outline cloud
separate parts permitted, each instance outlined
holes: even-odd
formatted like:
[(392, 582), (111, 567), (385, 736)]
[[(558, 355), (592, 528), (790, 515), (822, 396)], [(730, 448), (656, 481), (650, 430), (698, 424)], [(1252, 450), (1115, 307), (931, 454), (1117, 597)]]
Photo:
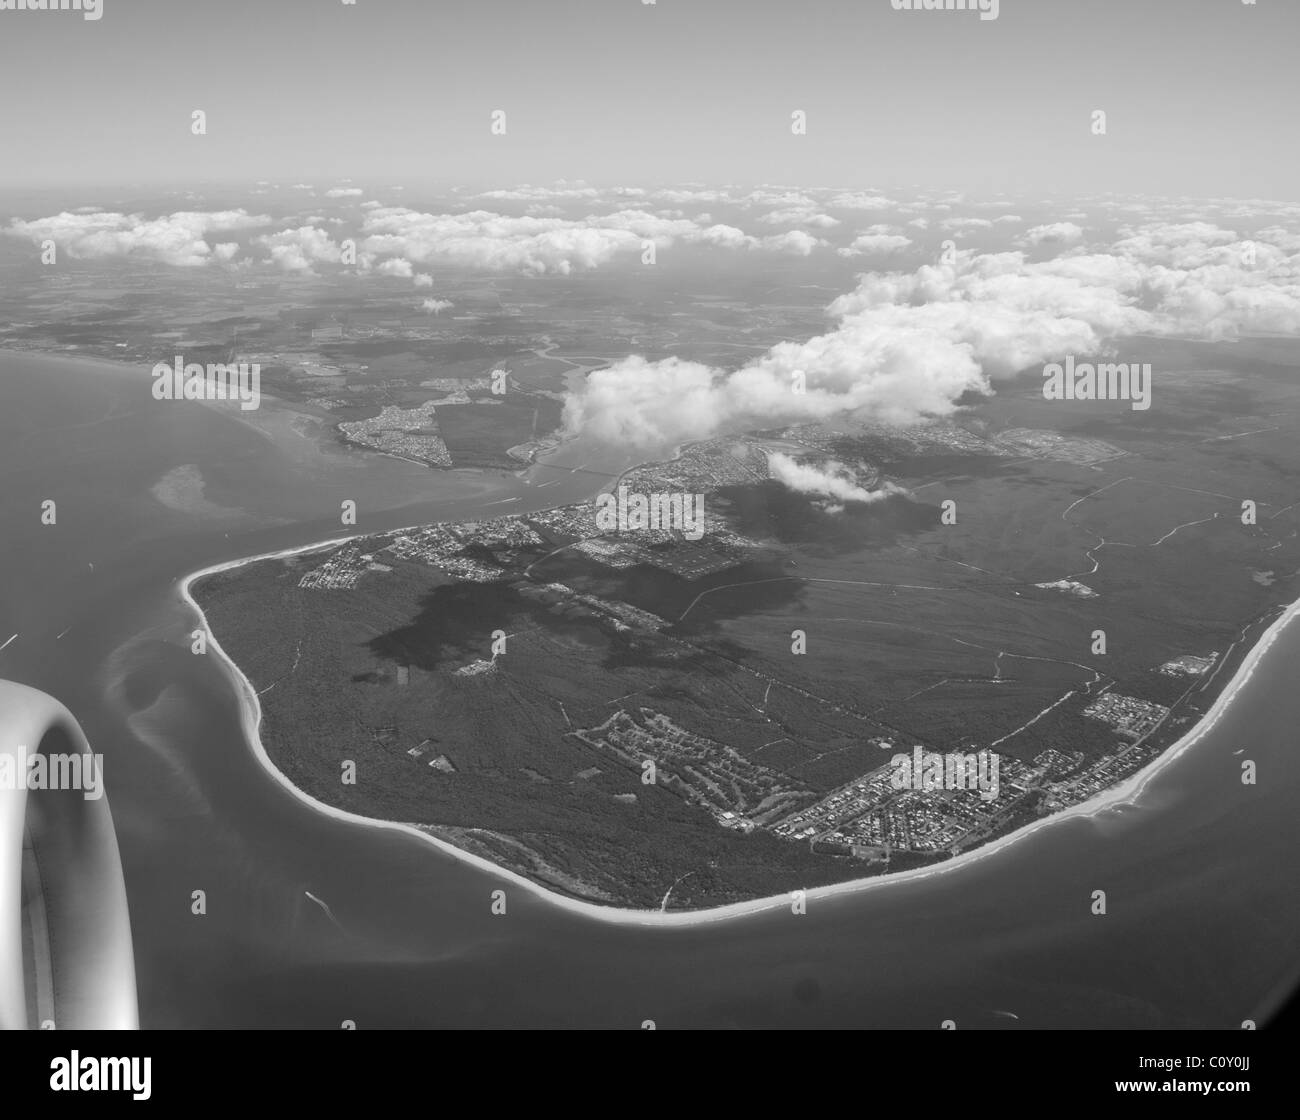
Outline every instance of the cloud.
[(1126, 227), (1121, 230), (1122, 239), (1113, 247), (1118, 253), (1148, 262), (1160, 263), (1181, 268), (1194, 268), (1222, 258), (1222, 246), (1238, 241), (1235, 233), (1203, 221), (1184, 223), (1151, 223), (1138, 228)]
[(993, 222), (987, 219), (972, 217), (957, 217), (945, 219), (939, 223), (942, 229), (951, 232), (960, 232), (977, 229), (987, 229), (992, 228)]
[(831, 460), (819, 465), (799, 461), (778, 451), (768, 456), (769, 473), (773, 478), (795, 492), (836, 500), (840, 503), (851, 502), (868, 504), (882, 500), (894, 494), (906, 493), (902, 487), (888, 482), (878, 490), (868, 490), (857, 483), (850, 469), (842, 463)]
[(1031, 263), (1022, 251), (988, 254), (959, 253), (955, 264), (924, 265), (913, 273), (871, 273), (828, 307), (832, 329), (805, 342), (781, 342), (752, 363), (730, 372), (674, 357), (652, 362), (634, 354), (594, 373), (565, 400), (564, 431), (624, 447), (660, 451), (690, 440), (757, 428), (844, 417), (899, 423), (952, 414), (965, 394), (991, 394), (995, 382), (1067, 354), (1101, 354), (1118, 338), (1140, 334), (1224, 339), (1245, 330), (1300, 334), (1300, 258), (1268, 243), (1245, 245), (1231, 232), (1203, 224), (1155, 225), (1132, 230), (1107, 253), (1077, 254)]
[(826, 204), (830, 208), (865, 210), (881, 210), (896, 207), (897, 203), (883, 196), (865, 193), (843, 192), (832, 197)]
[(705, 224), (698, 219), (664, 217), (644, 210), (625, 210), (577, 219), (529, 215), (511, 216), (480, 210), (457, 214), (429, 214), (405, 208), (383, 208), (369, 212), (363, 221), (364, 249), (372, 255), (395, 255), (420, 264), (439, 262), (498, 271), (517, 271), (532, 275), (561, 274), (600, 267), (621, 253), (641, 253), (644, 241), (652, 241), (661, 250), (679, 243), (734, 249), (759, 249), (803, 255), (825, 243), (800, 230), (758, 239), (729, 224)]
[(867, 254), (888, 254), (902, 251), (913, 244), (907, 236), (884, 233), (864, 233), (856, 238), (849, 246), (837, 250), (838, 255), (845, 257)]
[(764, 207), (791, 208), (803, 210), (811, 210), (816, 208), (817, 204), (809, 194), (799, 191), (777, 188), (764, 187), (735, 199), (736, 204), (748, 207)]
[(62, 212), (53, 216), (27, 221), (16, 219), (2, 232), (37, 243), (52, 239), (60, 251), (75, 259), (101, 259), (115, 257), (137, 257), (182, 267), (202, 266), (214, 258), (213, 249), (204, 238), (209, 232), (241, 230), (269, 225), (272, 219), (239, 209), (213, 212), (182, 211), (149, 220), (139, 214)]
[(651, 197), (658, 201), (680, 205), (684, 204), (711, 205), (733, 201), (730, 194), (726, 190), (704, 189), (663, 188), (652, 192)]
[[(479, 193), (473, 197), (503, 201), (538, 201), (567, 200), (593, 200), (601, 197), (601, 193), (597, 188), (582, 186), (538, 186), (524, 185), (517, 188), (493, 190)], [(645, 193), (639, 190), (638, 194)]]
[(758, 219), (760, 223), (770, 225), (804, 225), (819, 228), (832, 228), (840, 224), (840, 220), (820, 212), (814, 207), (782, 207), (766, 214)]
[(410, 261), (400, 258), (395, 258), (384, 261), (374, 269), (379, 275), (410, 279), (414, 277), (414, 270)]
[(315, 263), (342, 263), (342, 247), (331, 239), (327, 233), (312, 226), (303, 226), (255, 238), (255, 244), (267, 249), (273, 263), (283, 270), (290, 272), (308, 272)]
[(421, 310), (431, 314), (436, 314), (443, 310), (452, 308), (455, 304), (451, 301), (429, 298), (422, 301), (421, 306)]
[(641, 237), (630, 228), (598, 228), (560, 218), (508, 217), (481, 210), (462, 214), (429, 214), (402, 208), (372, 210), (365, 219), (365, 250), (378, 254), (396, 254), (419, 263), (438, 261), (471, 267), (538, 275), (552, 273), (566, 275), (575, 268), (591, 269), (607, 262), (620, 250), (639, 250)]
[(759, 245), (762, 249), (800, 256), (809, 256), (814, 249), (828, 244), (825, 240), (817, 238), (802, 230), (794, 230), (781, 234), (771, 235), (761, 239)]
[(423, 288), (432, 287), (434, 282), (432, 275), (425, 273), (418, 273), (413, 278), (415, 288)]
[(1025, 246), (1039, 246), (1045, 244), (1074, 244), (1083, 239), (1084, 231), (1080, 226), (1071, 222), (1058, 222), (1033, 227), (1024, 234), (1020, 243)]
[(334, 188), (325, 192), (326, 198), (335, 198), (358, 197), (364, 193), (362, 189), (358, 188)]
[[(562, 274), (604, 266), (619, 255), (640, 256), (647, 241), (661, 250), (683, 245), (806, 256), (827, 243), (802, 229), (757, 237), (708, 217), (627, 209), (577, 218), (546, 215), (509, 216), (486, 211), (435, 214), (367, 203), (362, 212), (360, 267), (386, 275), (415, 279), (415, 266), (438, 262), (497, 271), (516, 271), (531, 275)], [(93, 211), (60, 214), (31, 221), (16, 220), (1, 232), (35, 242), (51, 239), (72, 258), (138, 256), (184, 267), (231, 259), (232, 249), (216, 254), (205, 233), (272, 226), (273, 219), (235, 210), (208, 213), (186, 211), (158, 218)], [(307, 272), (320, 264), (342, 264), (343, 248), (323, 226), (346, 226), (340, 218), (315, 215), (286, 219), (293, 224), (255, 238), (252, 244), (266, 251), (271, 264), (285, 272)], [(359, 188), (336, 187), (334, 197), (361, 193)], [(588, 189), (575, 187), (571, 190), (586, 199)], [(632, 194), (631, 188), (617, 188), (617, 194)]]

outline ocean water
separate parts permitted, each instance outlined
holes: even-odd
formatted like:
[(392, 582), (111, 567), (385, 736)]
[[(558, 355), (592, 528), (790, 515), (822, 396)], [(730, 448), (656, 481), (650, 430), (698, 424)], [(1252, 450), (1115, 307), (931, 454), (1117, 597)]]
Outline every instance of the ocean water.
[[(105, 760), (105, 779), (120, 842), (132, 915), (143, 1025), (151, 1027), (398, 1026), (789, 1027), (989, 1027), (1238, 1027), (1246, 1018), (1263, 1022), (1300, 977), (1300, 758), (1294, 729), (1300, 725), (1300, 623), (1286, 629), (1215, 728), (1147, 786), (1136, 805), (1058, 823), (950, 873), (810, 901), (803, 916), (785, 908), (687, 927), (649, 928), (595, 919), (512, 885), (411, 835), (326, 816), (299, 800), (264, 771), (242, 734), (238, 694), (217, 658), (188, 651), (196, 620), (177, 589), (181, 576), (215, 563), (353, 532), (557, 504), (595, 493), (599, 476), (535, 471), (534, 481), (562, 480), (539, 490), (507, 475), (433, 471), (400, 461), (323, 451), (266, 403), (256, 420), (195, 403), (152, 401), (147, 372), (73, 360), (0, 354), (0, 644), (0, 676), (47, 690), (70, 707)], [(358, 502), (358, 529), (339, 526), (339, 503)], [(1258, 785), (1241, 785), (1242, 759), (1258, 763)], [(491, 892), (506, 887), (507, 914), (491, 914)], [(41, 525), (41, 502), (56, 501), (57, 524)], [(206, 892), (207, 914), (191, 914), (191, 891)], [(1106, 891), (1107, 914), (1092, 914), (1092, 891)]]

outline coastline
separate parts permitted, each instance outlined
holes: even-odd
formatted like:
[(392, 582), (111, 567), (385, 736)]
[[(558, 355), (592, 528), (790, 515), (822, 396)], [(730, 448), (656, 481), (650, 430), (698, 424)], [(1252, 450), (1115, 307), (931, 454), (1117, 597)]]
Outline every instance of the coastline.
[[(177, 583), (182, 599), (197, 615), (210, 643), (232, 680), (239, 697), (243, 735), (266, 772), (297, 799), (321, 814), (346, 822), (407, 833), (472, 866), (522, 888), (546, 902), (579, 915), (612, 924), (669, 927), (695, 926), (784, 909), (792, 902), (788, 893), (700, 910), (682, 911), (640, 910), (607, 906), (559, 894), (512, 870), (460, 848), (410, 823), (378, 820), (327, 805), (298, 788), (276, 767), (260, 738), (262, 715), (260, 700), (250, 680), (224, 650), (190, 589), (199, 578), (262, 561), (309, 553), (374, 534), (360, 533), (221, 563), (191, 573)], [(807, 900), (825, 900), (870, 890), (880, 890), (965, 869), (1048, 827), (1075, 818), (1093, 818), (1118, 808), (1135, 806), (1148, 784), (1198, 743), (1217, 724), (1285, 627), (1300, 614), (1299, 598), (1284, 609), (1253, 646), (1211, 706), (1197, 722), (1147, 766), (1118, 785), (1082, 803), (1033, 822), (995, 840), (933, 866), (806, 889)]]
[(56, 362), (65, 362), (122, 372), (137, 371), (147, 375), (148, 366), (133, 360), (129, 361), (84, 352), (42, 349), (25, 349), (6, 346), (0, 346), (0, 358), (28, 358)]
[[(327, 424), (338, 446), (363, 454), (392, 458), (434, 471), (449, 472), (465, 470), (494, 471), (520, 479), (535, 466), (541, 465), (540, 456), (552, 454), (565, 446), (568, 441), (558, 437), (555, 445), (534, 449), (527, 461), (502, 462), (493, 466), (460, 467), (452, 463), (442, 464), (391, 451), (387, 451), (353, 440), (340, 430), (339, 421), (305, 409), (299, 403), (263, 390), (260, 398), (294, 415)], [(24, 349), (0, 346), (0, 358), (20, 357), (70, 363), (122, 373), (138, 372), (144, 382), (150, 367), (136, 360), (119, 360), (112, 357), (64, 350)], [(244, 412), (224, 407), (226, 402), (201, 399), (193, 402), (221, 412), (247, 425), (265, 437), (267, 433), (252, 417)], [(582, 366), (583, 374), (589, 371)]]

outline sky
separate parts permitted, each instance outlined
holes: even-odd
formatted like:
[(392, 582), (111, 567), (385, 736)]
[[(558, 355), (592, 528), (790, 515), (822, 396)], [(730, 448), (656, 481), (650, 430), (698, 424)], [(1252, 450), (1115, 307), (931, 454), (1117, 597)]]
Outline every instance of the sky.
[[(895, 11), (888, 0), (426, 0), (104, 0), (101, 19), (87, 21), (79, 12), (0, 11), (0, 69), (10, 101), (0, 120), (0, 188), (354, 178), (367, 184), (446, 182), (488, 187), (579, 179), (605, 184), (744, 183), (1030, 192), (1058, 198), (1098, 192), (1300, 200), (1300, 156), (1292, 140), (1299, 79), (1300, 2), (1286, 0), (1001, 0), (996, 21), (973, 12)], [(207, 135), (191, 134), (192, 110), (207, 112)], [(506, 111), (506, 135), (490, 132), (492, 111)], [(806, 135), (790, 132), (794, 110), (807, 113)], [(1107, 112), (1106, 136), (1091, 132), (1096, 108)]]

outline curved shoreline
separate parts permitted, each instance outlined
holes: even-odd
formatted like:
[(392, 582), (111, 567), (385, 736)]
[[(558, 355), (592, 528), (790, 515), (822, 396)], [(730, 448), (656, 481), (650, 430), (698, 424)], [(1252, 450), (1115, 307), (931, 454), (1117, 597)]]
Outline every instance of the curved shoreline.
[[(582, 916), (614, 924), (669, 927), (693, 926), (788, 908), (792, 902), (789, 893), (699, 910), (685, 911), (639, 910), (602, 905), (559, 894), (515, 871), (467, 851), (410, 823), (379, 820), (326, 805), (292, 783), (276, 766), (259, 738), (262, 715), (260, 700), (250, 680), (220, 645), (203, 611), (191, 593), (191, 585), (200, 578), (264, 560), (300, 555), (374, 535), (366, 533), (329, 539), (287, 549), (224, 562), (191, 573), (178, 582), (181, 597), (198, 616), (209, 640), (233, 681), (240, 699), (241, 725), (247, 742), (269, 775), (302, 802), (321, 814), (346, 822), (407, 833), (472, 866), (525, 889), (546, 902)], [(1257, 640), (1217, 699), (1194, 725), (1147, 766), (1115, 787), (1077, 805), (1035, 821), (993, 841), (929, 867), (806, 889), (807, 900), (822, 900), (906, 884), (954, 872), (988, 858), (1040, 830), (1074, 818), (1098, 816), (1116, 808), (1135, 806), (1145, 787), (1213, 729), (1284, 628), (1300, 614), (1300, 599), (1290, 604)]]

